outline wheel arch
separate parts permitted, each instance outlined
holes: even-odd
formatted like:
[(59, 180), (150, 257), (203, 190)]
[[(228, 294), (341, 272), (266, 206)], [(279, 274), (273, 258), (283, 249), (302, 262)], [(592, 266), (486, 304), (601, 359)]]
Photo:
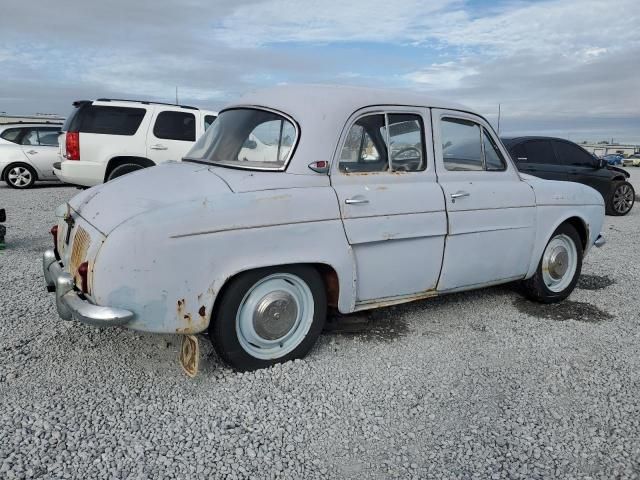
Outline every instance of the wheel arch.
[(327, 306), (333, 308), (338, 308), (340, 297), (340, 281), (338, 273), (334, 266), (327, 263), (319, 262), (304, 262), (296, 263), (286, 262), (286, 263), (267, 265), (239, 270), (227, 277), (220, 288), (215, 297), (211, 311), (211, 317), (215, 314), (222, 299), (228, 287), (233, 280), (239, 276), (245, 273), (267, 268), (271, 268), (299, 266), (308, 266), (316, 269), (322, 278), (325, 288), (327, 300)]
[(129, 163), (134, 163), (139, 165), (145, 168), (157, 165), (151, 160), (145, 157), (135, 156), (117, 156), (110, 159), (106, 167), (103, 181), (106, 182), (109, 176), (114, 169), (119, 166)]

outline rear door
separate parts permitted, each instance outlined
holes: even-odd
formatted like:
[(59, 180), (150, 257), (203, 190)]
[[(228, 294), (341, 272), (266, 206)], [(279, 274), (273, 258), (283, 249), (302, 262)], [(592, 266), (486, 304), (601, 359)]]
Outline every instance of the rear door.
[(343, 133), (337, 156), (332, 164), (331, 183), (338, 197), (345, 231), (354, 254), (357, 273), (356, 308), (366, 308), (377, 302), (393, 302), (409, 296), (419, 297), (431, 295), (436, 286), (440, 270), (446, 232), (446, 216), (442, 191), (438, 185), (432, 156), (430, 120), (426, 108), (382, 108), (365, 109), (350, 119)]
[(60, 128), (54, 127), (33, 127), (28, 129), (22, 139), (22, 149), (32, 165), (37, 169), (39, 179), (51, 179), (56, 178), (53, 172), (53, 163), (57, 161), (58, 147), (58, 137)]
[(558, 162), (551, 141), (547, 139), (530, 139), (520, 143), (518, 147), (514, 147), (515, 154), (517, 164), (520, 171), (545, 179), (552, 180), (567, 181), (567, 168)]
[(568, 141), (557, 140), (553, 140), (554, 149), (559, 162), (563, 164), (567, 170), (567, 180), (585, 184), (599, 191), (606, 200), (608, 197), (611, 185), (611, 176), (608, 169), (604, 168), (599, 168), (598, 161), (590, 154), (578, 146)]
[(188, 110), (180, 108), (173, 108), (157, 107), (147, 138), (147, 157), (157, 164), (172, 160), (179, 162), (189, 150), (195, 141), (197, 136), (199, 117), (200, 112), (196, 110)]
[(535, 235), (535, 198), (532, 188), (520, 178), (514, 166), (508, 161), (506, 153), (485, 120), (477, 116), (463, 112), (433, 109), (434, 143), (438, 181), (444, 191), (449, 227), (438, 291), (446, 291), (476, 287), (523, 278), (529, 267)]

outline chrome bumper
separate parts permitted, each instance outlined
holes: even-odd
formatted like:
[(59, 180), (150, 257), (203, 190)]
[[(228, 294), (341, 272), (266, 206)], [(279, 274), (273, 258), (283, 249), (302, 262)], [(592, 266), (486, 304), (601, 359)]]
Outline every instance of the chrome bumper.
[(94, 304), (79, 294), (74, 288), (74, 279), (69, 273), (63, 272), (60, 264), (57, 260), (54, 252), (51, 248), (43, 253), (43, 269), (48, 291), (55, 291), (57, 312), (63, 320), (73, 320), (99, 327), (107, 327), (124, 325), (133, 319), (134, 313), (124, 309), (100, 306)]
[(594, 245), (599, 248), (600, 247), (602, 247), (606, 242), (606, 240), (603, 234), (601, 232), (597, 237), (595, 241), (594, 240)]

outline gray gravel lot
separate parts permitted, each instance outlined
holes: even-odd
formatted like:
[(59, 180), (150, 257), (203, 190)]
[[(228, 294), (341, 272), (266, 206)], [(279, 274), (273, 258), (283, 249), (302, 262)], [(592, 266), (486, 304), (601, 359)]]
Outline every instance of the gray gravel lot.
[[(367, 320), (325, 334), (307, 359), (252, 373), (238, 374), (221, 365), (206, 340), (199, 377), (187, 379), (178, 363), (179, 336), (143, 335), (125, 330), (101, 330), (57, 319), (53, 296), (44, 291), (39, 255), (51, 242), (49, 231), (55, 207), (77, 192), (73, 188), (49, 185), (28, 191), (13, 191), (0, 185), (0, 206), (8, 209), (8, 248), (0, 254), (0, 478), (375, 478), (640, 478), (640, 204), (625, 218), (606, 217), (607, 246), (587, 256), (580, 286), (566, 303), (545, 307), (523, 300), (512, 287), (498, 287), (385, 309), (371, 314)], [(630, 168), (636, 188), (640, 191), (640, 169)]]

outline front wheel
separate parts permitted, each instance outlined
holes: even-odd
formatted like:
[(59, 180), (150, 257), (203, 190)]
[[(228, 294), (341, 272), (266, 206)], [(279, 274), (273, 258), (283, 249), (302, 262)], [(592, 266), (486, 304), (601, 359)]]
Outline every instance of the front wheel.
[(326, 293), (322, 278), (314, 268), (307, 266), (286, 266), (288, 267), (266, 268), (243, 273), (234, 278), (223, 292), (221, 300), (214, 313), (209, 331), (212, 343), (217, 353), (224, 361), (237, 370), (244, 371), (267, 367), (274, 364), (303, 357), (310, 351), (323, 329), (326, 317)]
[(574, 289), (581, 272), (583, 253), (581, 240), (575, 228), (568, 224), (563, 224), (554, 232), (543, 253), (536, 271), (532, 277), (522, 282), (524, 293), (530, 299), (543, 303), (554, 303), (566, 299)]
[(635, 192), (632, 185), (626, 181), (620, 181), (615, 184), (611, 195), (607, 204), (606, 212), (608, 215), (619, 216), (623, 216), (629, 213), (634, 205), (635, 197)]

